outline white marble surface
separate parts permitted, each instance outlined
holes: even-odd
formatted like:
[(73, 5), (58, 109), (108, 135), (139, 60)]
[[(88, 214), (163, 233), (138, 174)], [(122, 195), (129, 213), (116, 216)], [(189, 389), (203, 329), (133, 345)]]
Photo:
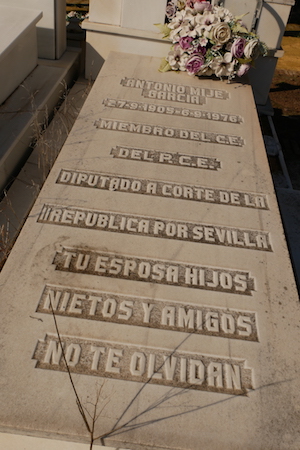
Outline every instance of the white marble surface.
[[(46, 439), (38, 437), (20, 435), (16, 435), (7, 433), (0, 433), (0, 444), (4, 450), (10, 450), (87, 450), (87, 444), (71, 442), (53, 439)], [(100, 450), (105, 448), (105, 450), (126, 450), (124, 449), (118, 449), (111, 447), (105, 447), (97, 445), (97, 449)]]
[(108, 24), (120, 26), (121, 22), (122, 8), (123, 4), (123, 0), (110, 0), (109, 2), (106, 0), (90, 0), (89, 9), (89, 17), (92, 22)]
[(93, 22), (90, 20), (84, 20), (82, 26), (86, 31), (86, 50), (85, 73), (85, 78), (95, 80), (104, 62), (107, 58), (110, 52), (121, 52), (139, 55), (151, 56), (163, 58), (167, 55), (170, 49), (170, 41), (163, 40), (159, 31), (147, 31), (104, 24)]
[(123, 28), (137, 29), (145, 31), (154, 31), (155, 27), (154, 26), (155, 23), (163, 23), (165, 16), (165, 2), (160, 0), (151, 0), (151, 3), (147, 0), (112, 0), (108, 2), (105, 0), (91, 0), (89, 7), (89, 18), (91, 22), (120, 26)]
[(146, 31), (155, 31), (155, 24), (164, 23), (165, 17), (165, 12), (166, 2), (159, 0), (151, 0), (151, 3), (147, 0), (123, 0), (123, 6), (121, 24), (122, 27), (127, 28), (138, 29)]
[(275, 3), (264, 2), (264, 5), (262, 9), (261, 15), (259, 19), (257, 29), (257, 33), (262, 41), (265, 42), (268, 47), (272, 49), (279, 49), (281, 46), (282, 39), (290, 13), (291, 8), (291, 4), (285, 4), (282, 2), (273, 2)]
[(42, 14), (41, 10), (28, 10), (23, 8), (19, 9), (9, 6), (7, 6), (7, 1), (5, 6), (1, 6), (2, 13), (0, 16), (1, 38), (0, 43), (0, 61), (3, 62), (3, 58), (7, 55), (16, 44), (20, 38), (22, 41), (22, 36), (27, 33), (28, 30), (35, 27), (36, 23), (42, 18)]
[[(294, 3), (294, 0), (277, 0), (273, 1), (263, 1), (261, 11), (258, 15), (258, 18), (256, 31), (262, 41), (271, 49), (279, 49), (280, 47), (282, 38), (290, 12), (291, 7)], [(249, 30), (251, 29), (257, 5), (257, 1), (247, 0), (225, 0), (223, 5), (227, 8), (234, 14), (238, 16), (244, 14), (243, 21), (247, 26)]]
[(1, 353), (0, 376), (2, 399), (0, 422), (4, 429), (41, 433), (44, 437), (61, 436), (88, 441), (88, 434), (79, 412), (62, 359), (50, 306), (51, 299), (60, 333), (79, 398), (92, 416), (96, 403), (100, 415), (96, 423), (96, 434), (104, 438), (105, 446), (147, 449), (274, 450), (299, 450), (300, 438), (297, 413), (300, 402), (299, 360), (300, 344), (300, 306), (250, 86), (239, 83), (229, 84), (211, 79), (195, 79), (183, 73), (158, 73), (160, 58), (113, 53), (107, 60), (0, 276), (1, 296)]

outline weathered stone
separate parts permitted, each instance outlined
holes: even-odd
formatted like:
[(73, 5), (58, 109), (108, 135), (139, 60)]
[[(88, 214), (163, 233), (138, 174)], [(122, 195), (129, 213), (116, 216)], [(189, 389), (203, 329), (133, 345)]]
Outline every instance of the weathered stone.
[(5, 431), (89, 441), (89, 435), (78, 409), (64, 361), (65, 357), (80, 399), (91, 415), (96, 402), (100, 416), (96, 422), (95, 435), (103, 437), (102, 444), (133, 449), (273, 449), (299, 449), (300, 439), (297, 413), (299, 406), (299, 302), (251, 90), (248, 85), (188, 77), (184, 74), (158, 72), (160, 59), (113, 53), (104, 66), (1, 274), (1, 390), (2, 394), (1, 423)]

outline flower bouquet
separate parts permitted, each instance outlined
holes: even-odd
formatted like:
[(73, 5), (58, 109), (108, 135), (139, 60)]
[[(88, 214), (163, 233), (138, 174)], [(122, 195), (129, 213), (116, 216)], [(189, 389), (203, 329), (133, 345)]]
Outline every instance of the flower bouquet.
[(77, 22), (81, 22), (86, 19), (88, 18), (88, 13), (86, 14), (76, 11), (70, 11), (70, 12), (66, 14), (66, 21), (69, 22), (75, 21)]
[(243, 16), (235, 17), (224, 6), (215, 6), (206, 0), (169, 0), (166, 9), (166, 23), (160, 27), (164, 35), (163, 37), (171, 40), (173, 44), (170, 51), (160, 67), (160, 71), (165, 72), (170, 70), (185, 71), (190, 75), (201, 76), (209, 76), (213, 74), (219, 78), (227, 77), (229, 82), (236, 76), (243, 76), (249, 69), (258, 55), (267, 55), (267, 46), (261, 42), (256, 34), (248, 31), (242, 20)]

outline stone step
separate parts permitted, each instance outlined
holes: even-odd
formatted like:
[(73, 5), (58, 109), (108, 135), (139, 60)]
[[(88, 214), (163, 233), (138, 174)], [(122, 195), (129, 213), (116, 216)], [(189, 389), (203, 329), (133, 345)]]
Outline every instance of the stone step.
[(62, 105), (55, 114), (53, 119), (48, 127), (42, 134), (33, 151), (2, 200), (0, 204), (0, 268), (5, 261), (15, 240), (18, 235), (31, 208), (52, 166), (65, 141), (78, 115), (91, 87), (90, 83), (81, 76), (71, 89)]
[(66, 89), (78, 76), (77, 71), (79, 56), (79, 50), (67, 51), (60, 60), (39, 60), (38, 65), (33, 71), (25, 80), (5, 102), (0, 108), (0, 190), (2, 191), (7, 188), (15, 173), (22, 164), (28, 155), (28, 148), (32, 142), (37, 140), (41, 131), (41, 125), (45, 123), (60, 99), (63, 97)]

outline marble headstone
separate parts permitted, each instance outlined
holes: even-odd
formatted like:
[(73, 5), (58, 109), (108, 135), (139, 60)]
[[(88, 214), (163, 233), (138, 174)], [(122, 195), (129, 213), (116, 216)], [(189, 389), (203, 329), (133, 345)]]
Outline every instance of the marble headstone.
[(1, 402), (0, 417), (1, 429), (10, 432), (89, 442), (89, 434), (79, 409), (66, 367), (65, 360), (90, 427), (95, 416), (95, 437), (102, 436), (102, 444), (136, 450), (147, 449), (296, 449), (300, 448), (299, 407), (300, 306), (251, 90), (248, 85), (236, 82), (230, 84), (212, 79), (197, 79), (184, 74), (158, 72), (159, 58), (112, 53), (106, 62), (63, 149), (54, 166), (1, 274)]

